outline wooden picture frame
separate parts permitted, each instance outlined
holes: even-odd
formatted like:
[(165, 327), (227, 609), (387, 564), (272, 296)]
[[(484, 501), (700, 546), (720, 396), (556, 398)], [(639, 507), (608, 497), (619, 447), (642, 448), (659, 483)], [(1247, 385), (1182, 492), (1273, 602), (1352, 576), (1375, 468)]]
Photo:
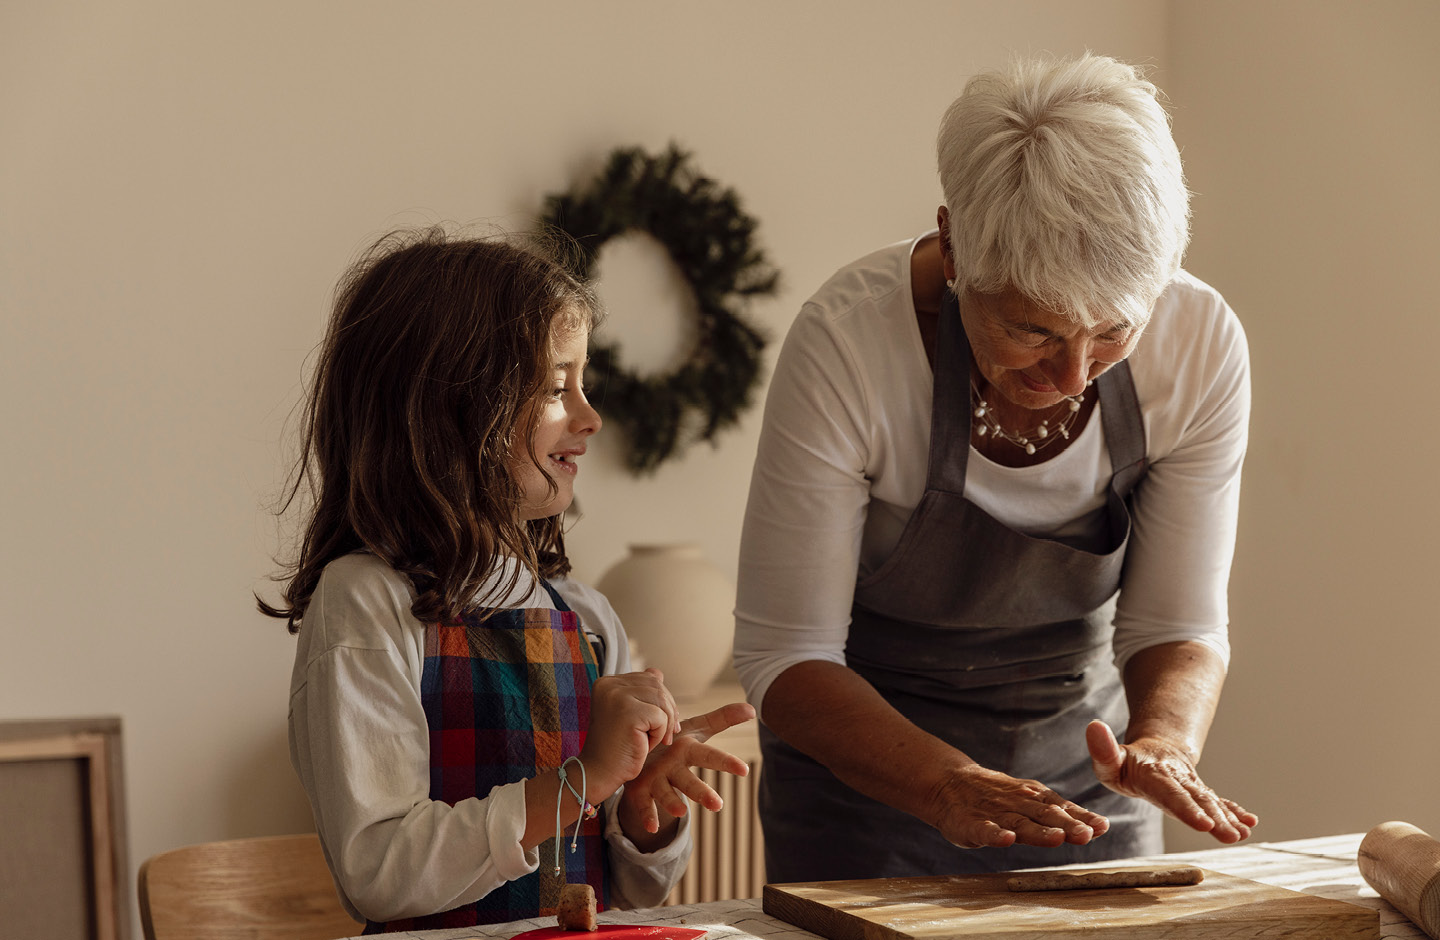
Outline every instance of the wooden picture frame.
[(121, 720), (116, 717), (0, 721), (0, 833), (0, 881), (8, 886), (0, 895), (0, 921), (19, 935), (92, 940), (129, 940), (131, 923), (123, 786)]

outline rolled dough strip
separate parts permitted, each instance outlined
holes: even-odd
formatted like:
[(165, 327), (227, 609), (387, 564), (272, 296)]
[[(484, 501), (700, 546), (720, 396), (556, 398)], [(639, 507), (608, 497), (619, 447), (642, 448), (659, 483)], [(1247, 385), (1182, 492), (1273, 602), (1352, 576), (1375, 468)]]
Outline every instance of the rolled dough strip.
[(588, 884), (565, 884), (561, 888), (557, 909), (557, 924), (560, 929), (576, 931), (595, 931), (597, 926), (596, 915), (596, 897), (593, 887)]
[(1174, 886), (1199, 884), (1203, 879), (1203, 870), (1192, 867), (1167, 869), (1150, 869), (1140, 868), (1117, 870), (1050, 871), (1018, 873), (1007, 879), (1007, 887), (1011, 892)]

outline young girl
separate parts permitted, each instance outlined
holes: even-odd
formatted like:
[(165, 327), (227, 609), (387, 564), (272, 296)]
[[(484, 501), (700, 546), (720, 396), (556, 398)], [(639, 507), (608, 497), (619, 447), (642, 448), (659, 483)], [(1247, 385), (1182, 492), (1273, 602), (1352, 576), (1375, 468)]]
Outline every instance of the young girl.
[[(716, 811), (721, 799), (691, 771), (696, 765), (743, 776), (744, 762), (705, 743), (710, 735), (754, 716), (749, 705), (735, 704), (682, 723), (658, 671), (631, 672), (625, 633), (603, 595), (568, 579), (560, 516), (571, 502), (578, 461), (601, 424), (581, 385), (596, 302), (588, 289), (535, 249), (498, 239), (459, 239), (431, 230), (382, 238), (342, 281), (307, 405), (303, 450), (290, 500), (306, 482), (314, 504), (280, 606), (259, 605), (300, 634), (289, 699), (291, 756), (309, 797), (325, 852), (345, 906), (373, 932), (501, 922), (553, 912), (563, 882), (589, 883), (603, 906), (636, 907), (661, 903), (683, 872), (690, 850), (685, 795)], [(556, 845), (557, 830), (578, 822), (578, 834)]]

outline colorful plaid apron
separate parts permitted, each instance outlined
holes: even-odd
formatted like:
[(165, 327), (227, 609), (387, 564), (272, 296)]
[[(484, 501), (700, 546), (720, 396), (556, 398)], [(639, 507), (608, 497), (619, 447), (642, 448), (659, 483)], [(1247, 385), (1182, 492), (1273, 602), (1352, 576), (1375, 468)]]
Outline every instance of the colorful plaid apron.
[[(421, 694), (430, 732), (430, 798), (452, 804), (471, 797), (485, 798), (493, 787), (526, 779), (559, 766), (565, 759), (579, 754), (588, 728), (592, 687), (600, 672), (595, 654), (580, 628), (578, 619), (549, 584), (541, 582), (558, 608), (502, 610), (483, 620), (480, 612), (455, 623), (426, 625)], [(590, 883), (603, 910), (606, 901), (607, 863), (603, 840), (604, 809), (582, 823), (578, 850), (571, 854), (569, 832), (561, 845), (562, 874), (554, 875), (554, 838), (539, 846), (539, 870), (503, 885), (477, 901), (433, 915), (367, 926), (365, 933), (473, 926), (552, 914), (563, 883)]]

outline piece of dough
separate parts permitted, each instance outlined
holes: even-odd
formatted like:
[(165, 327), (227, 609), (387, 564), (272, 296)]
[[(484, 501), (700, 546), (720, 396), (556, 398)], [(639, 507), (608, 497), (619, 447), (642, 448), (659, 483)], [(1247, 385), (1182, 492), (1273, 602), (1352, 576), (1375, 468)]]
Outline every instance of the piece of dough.
[(581, 931), (595, 931), (597, 926), (596, 913), (596, 897), (593, 887), (588, 884), (564, 884), (561, 889), (557, 910), (557, 921), (559, 928), (566, 930)]
[(1153, 869), (1139, 868), (1112, 870), (1050, 871), (1019, 873), (1007, 879), (1007, 887), (1011, 892), (1089, 889), (1194, 885), (1203, 882), (1203, 870), (1192, 867)]

